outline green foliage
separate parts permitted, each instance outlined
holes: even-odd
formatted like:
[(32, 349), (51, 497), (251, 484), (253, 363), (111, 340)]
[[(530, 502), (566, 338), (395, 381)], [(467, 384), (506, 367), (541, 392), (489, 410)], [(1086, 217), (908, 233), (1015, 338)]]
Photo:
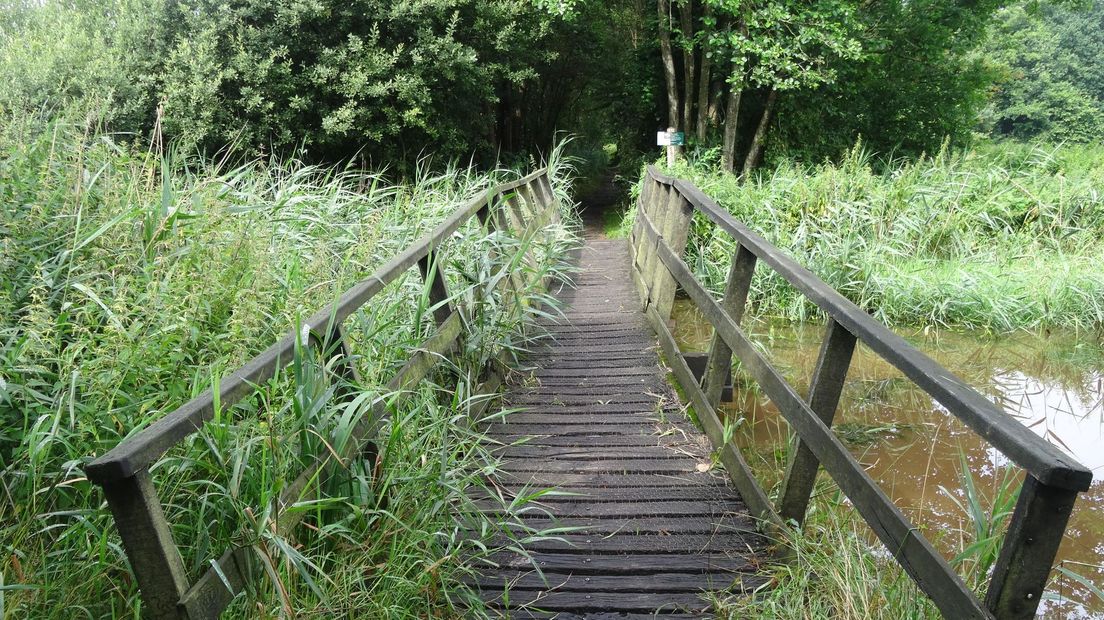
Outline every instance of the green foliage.
[(1021, 6), (1008, 7), (999, 13), (998, 21), (981, 53), (999, 72), (992, 98), (982, 117), (982, 126), (995, 136), (1049, 141), (1092, 142), (1104, 138), (1104, 71), (1099, 60), (1104, 54), (1104, 3), (1094, 1), (1086, 11), (1047, 4), (1034, 13)]
[(438, 2), (361, 0), (355, 3), (307, 0), (278, 4), (256, 1), (229, 4), (205, 0), (155, 3), (115, 0), (108, 4), (52, 1), (24, 6), (0, 40), (0, 109), (32, 110), (41, 106), (103, 105), (111, 130), (147, 133), (160, 106), (167, 136), (214, 151), (231, 142), (250, 148), (286, 151), (300, 146), (315, 159), (341, 159), (364, 149), (385, 164), (391, 158), (413, 162), (427, 146), (444, 157), (490, 151), (500, 89), (529, 81), (548, 56), (543, 47), (555, 16), (529, 2), (456, 0)]
[(0, 31), (0, 113), (5, 115), (17, 111), (34, 111), (41, 108), (66, 109), (73, 106), (113, 125), (131, 130), (150, 125), (156, 105), (155, 67), (162, 51), (158, 45), (163, 28), (161, 19), (165, 4), (160, 0), (75, 0), (68, 2), (35, 2), (31, 0), (8, 0), (0, 5)]
[[(842, 162), (809, 167), (788, 161), (743, 183), (708, 166), (679, 166), (674, 174), (691, 180), (740, 219), (864, 309), (890, 325), (946, 326), (1000, 331), (1057, 326), (1097, 330), (1104, 322), (1104, 212), (1099, 187), (1104, 175), (1099, 147), (1048, 149), (1008, 146), (970, 151), (943, 150), (934, 157), (911, 162), (892, 161), (876, 167), (870, 155), (857, 146)], [(689, 261), (712, 290), (720, 292), (734, 248), (730, 239), (703, 220), (696, 220), (690, 240)], [(763, 268), (754, 279), (750, 302), (757, 313), (797, 320), (813, 317), (816, 309), (778, 276)]]
[(249, 2), (232, 5), (204, 0), (176, 4), (169, 17), (178, 26), (165, 67), (166, 127), (172, 135), (190, 136), (194, 141), (215, 146), (240, 138), (247, 144), (270, 144), (278, 148), (301, 144), (328, 154), (349, 153), (360, 145), (368, 145), (373, 153), (391, 153), (409, 158), (426, 146), (447, 157), (471, 152), (488, 133), (499, 82), (520, 82), (533, 77), (532, 67), (539, 57), (549, 18), (526, 3), (459, 0), (429, 3), (412, 1), (304, 2), (287, 3)]
[[(732, 26), (712, 40), (712, 47), (727, 51), (735, 72), (746, 71), (749, 84), (758, 87), (771, 87), (781, 90), (796, 90), (814, 87), (834, 81), (836, 72), (831, 60), (854, 60), (861, 54), (861, 44), (855, 37), (855, 4), (844, 0), (820, 0), (816, 2), (781, 0), (746, 2), (739, 0), (707, 0), (719, 15), (726, 16)], [(732, 81), (743, 84), (742, 76), (733, 76)]]
[[(503, 176), (452, 167), (437, 175), (423, 170), (407, 185), (388, 185), (379, 174), (278, 160), (229, 164), (191, 158), (173, 148), (163, 159), (62, 119), (45, 123), (29, 116), (4, 124), (0, 134), (0, 436), (0, 559), (6, 617), (137, 617), (137, 589), (101, 495), (81, 474), (81, 465), (218, 381), (430, 229), (459, 204)], [(479, 338), (469, 338), (454, 365), (444, 365), (396, 405), (379, 441), (383, 456), (354, 461), (308, 509), (310, 528), (293, 542), (274, 533), (275, 497), (316, 454), (348, 441), (348, 432), (377, 399), (393, 400), (384, 385), (426, 334), (428, 313), (424, 286), (414, 270), (345, 322), (363, 381), (351, 401), (336, 400), (332, 360), (298, 351), (291, 366), (166, 455), (151, 471), (192, 580), (232, 543), (248, 546), (267, 568), (255, 591), (234, 605), (235, 616), (278, 614), (281, 607), (340, 616), (351, 602), (368, 617), (454, 615), (468, 597), (459, 581), (474, 559), (497, 547), (502, 533), (472, 502), (495, 464), (466, 420), (478, 375), (490, 357), (525, 346), (522, 328), (536, 318), (531, 308), (547, 301), (535, 282), (556, 272), (568, 233), (539, 246), (532, 267), (517, 257), (533, 241), (498, 232), (489, 236), (473, 221), (450, 240), (443, 265), (453, 295), (471, 309), (464, 322)], [(522, 306), (485, 285), (507, 262), (522, 270)], [(565, 170), (554, 162), (555, 192), (566, 201)]]
[(911, 156), (936, 151), (947, 136), (956, 142), (966, 141), (976, 124), (977, 113), (985, 103), (993, 72), (974, 52), (985, 36), (993, 14), (1000, 3), (990, 0), (966, 3), (955, 0), (878, 0), (866, 3), (855, 15), (860, 23), (860, 39), (864, 54), (860, 60), (845, 59), (832, 64), (838, 78), (830, 85), (782, 99), (780, 117), (786, 118), (777, 131), (770, 154), (795, 156), (809, 162), (818, 162), (827, 157), (836, 158), (847, 151), (859, 135), (871, 151)]

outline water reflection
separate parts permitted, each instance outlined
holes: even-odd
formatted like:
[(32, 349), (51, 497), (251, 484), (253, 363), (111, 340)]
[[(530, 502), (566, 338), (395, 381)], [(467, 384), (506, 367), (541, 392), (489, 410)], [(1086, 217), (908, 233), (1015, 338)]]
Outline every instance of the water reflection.
[[(1011, 416), (1094, 471), (1094, 485), (1079, 498), (1056, 561), (1095, 584), (1104, 584), (1104, 346), (1098, 336), (1057, 333), (1038, 335), (1022, 333), (999, 337), (926, 330), (897, 332), (913, 344), (1004, 408)], [(898, 371), (861, 345), (850, 369), (835, 427), (838, 434), (897, 504), (948, 558), (965, 545), (971, 526), (959, 502), (964, 501), (961, 463), (965, 462), (982, 494), (992, 499), (1007, 476), (1010, 463)], [(788, 426), (766, 398), (737, 374), (735, 402), (727, 407), (730, 415), (746, 419), (739, 438), (746, 456), (761, 472), (777, 472), (773, 480), (765, 473), (764, 485), (776, 484), (781, 474), (780, 450), (788, 438)], [(809, 324), (792, 326), (753, 322), (746, 327), (771, 360), (800, 393), (806, 393), (823, 334), (822, 326)], [(1046, 617), (1102, 617), (1104, 603), (1075, 581), (1057, 573), (1048, 588), (1056, 599), (1043, 602)], [(690, 303), (679, 300), (674, 313), (676, 338), (684, 351), (704, 351), (713, 332)]]

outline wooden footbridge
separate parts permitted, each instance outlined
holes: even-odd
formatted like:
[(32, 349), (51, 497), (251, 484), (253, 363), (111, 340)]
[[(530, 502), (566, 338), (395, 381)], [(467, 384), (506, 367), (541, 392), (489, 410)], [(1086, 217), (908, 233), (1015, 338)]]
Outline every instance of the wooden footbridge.
[[(761, 567), (780, 528), (800, 528), (818, 468), (823, 467), (891, 554), (947, 618), (1031, 618), (1035, 614), (1077, 493), (1089, 487), (1091, 471), (1048, 444), (747, 228), (691, 184), (648, 169), (632, 235), (628, 241), (588, 238), (578, 252), (579, 273), (572, 284), (548, 283), (564, 305), (564, 318), (547, 322), (548, 332), (507, 382), (502, 406), (521, 409), (485, 429), (503, 466), (492, 486), (507, 495), (543, 488), (557, 489), (521, 515), (525, 525), (568, 528), (559, 536), (528, 544), (524, 553), (500, 553), (474, 582), (492, 614), (508, 617), (603, 618), (712, 617), (711, 599), (769, 585)], [(986, 593), (980, 599), (882, 491), (830, 429), (855, 345), (863, 342), (1025, 471), (1023, 486)], [(148, 470), (165, 452), (211, 419), (216, 395), (207, 392), (133, 436), (86, 467), (89, 478), (103, 487), (149, 615), (160, 618), (208, 618), (218, 616), (256, 573), (242, 548), (230, 549), (204, 575), (189, 581)], [(437, 330), (388, 384), (396, 392), (421, 380), (462, 336), (459, 309), (452, 306), (436, 260), (449, 237), (474, 215), (487, 229), (512, 229), (522, 237), (539, 235), (560, 209), (544, 170), (513, 183), (493, 188), (459, 209), (430, 234), (311, 319), (304, 328), (307, 344), (339, 358), (335, 368), (357, 380), (341, 323), (406, 270), (418, 265), (436, 306)], [(739, 327), (757, 264), (781, 275), (829, 316), (819, 360), (806, 398), (796, 393)], [(784, 482), (774, 502), (753, 476), (716, 412), (734, 355), (789, 422), (794, 438)], [(737, 242), (725, 291), (719, 301), (699, 283), (682, 257), (691, 220), (696, 213)], [(716, 330), (703, 376), (694, 373), (674, 341), (668, 323), (677, 288), (689, 296)], [(315, 481), (370, 442), (388, 410), (381, 401), (354, 431), (355, 440), (338, 453), (321, 454), (281, 496), (280, 511), (310, 498)], [(228, 407), (289, 362), (300, 333), (290, 334), (221, 383), (219, 400)], [(495, 366), (486, 368), (479, 392), (500, 392), (504, 376)], [(291, 511), (279, 524), (289, 533), (303, 513)], [(686, 398), (683, 404), (667, 380), (668, 370)], [(701, 430), (686, 420), (686, 405), (692, 408)]]

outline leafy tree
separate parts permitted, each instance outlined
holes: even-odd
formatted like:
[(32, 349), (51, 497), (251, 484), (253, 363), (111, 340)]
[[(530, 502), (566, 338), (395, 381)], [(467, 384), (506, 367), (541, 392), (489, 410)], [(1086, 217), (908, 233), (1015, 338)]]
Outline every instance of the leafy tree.
[(967, 140), (987, 99), (994, 74), (991, 65), (976, 53), (1001, 2), (994, 0), (870, 0), (854, 15), (861, 23), (862, 59), (833, 61), (836, 79), (813, 90), (799, 91), (782, 104), (788, 122), (775, 134), (772, 148), (814, 161), (844, 153), (860, 138), (874, 152), (912, 154), (937, 149), (947, 136), (955, 140)]
[(517, 85), (535, 77), (533, 65), (542, 59), (541, 42), (546, 38), (551, 16), (530, 3), (441, 0), (435, 2), (375, 0), (302, 0), (280, 3), (252, 0), (228, 5), (217, 0), (190, 0), (173, 5), (174, 20), (182, 24), (175, 36), (165, 70), (166, 126), (173, 134), (190, 136), (196, 142), (218, 145), (236, 139), (284, 148), (298, 143), (325, 156), (345, 156), (365, 145), (370, 153), (409, 159), (425, 148), (450, 157), (490, 147), (501, 85)]
[(1055, 141), (1089, 142), (1104, 137), (1104, 65), (1100, 62), (1104, 54), (1104, 3), (1096, 2), (1085, 10), (1047, 5), (1034, 12), (1023, 6), (1009, 7), (1000, 11), (997, 22), (982, 53), (995, 66), (999, 76), (994, 86), (992, 99), (982, 115), (983, 126), (996, 136), (1030, 139), (1038, 138)]

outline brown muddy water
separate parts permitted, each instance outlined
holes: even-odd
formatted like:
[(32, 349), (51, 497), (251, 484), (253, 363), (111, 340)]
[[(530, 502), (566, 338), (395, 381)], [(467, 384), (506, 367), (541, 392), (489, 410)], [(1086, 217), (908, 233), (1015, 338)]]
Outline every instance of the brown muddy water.
[[(1098, 335), (1059, 333), (996, 336), (938, 330), (896, 330), (902, 337), (1003, 407), (1007, 414), (1094, 470), (1094, 484), (1077, 501), (1056, 562), (1099, 588), (1104, 588), (1104, 344)], [(949, 560), (972, 541), (972, 523), (966, 511), (963, 458), (978, 490), (991, 501), (1003, 481), (1018, 473), (1003, 457), (889, 364), (860, 344), (851, 367), (834, 428), (874, 479)], [(729, 416), (744, 417), (736, 438), (767, 489), (781, 481), (782, 451), (788, 439), (788, 425), (766, 397), (737, 374), (734, 402), (725, 406)], [(752, 320), (744, 327), (800, 394), (806, 393), (823, 335), (823, 325), (781, 325)], [(1104, 601), (1075, 579), (1055, 570), (1041, 608), (1047, 618), (1104, 618)], [(713, 330), (689, 301), (678, 299), (673, 315), (676, 339), (683, 351), (706, 351)], [(1020, 486), (1016, 477), (1011, 488)]]

